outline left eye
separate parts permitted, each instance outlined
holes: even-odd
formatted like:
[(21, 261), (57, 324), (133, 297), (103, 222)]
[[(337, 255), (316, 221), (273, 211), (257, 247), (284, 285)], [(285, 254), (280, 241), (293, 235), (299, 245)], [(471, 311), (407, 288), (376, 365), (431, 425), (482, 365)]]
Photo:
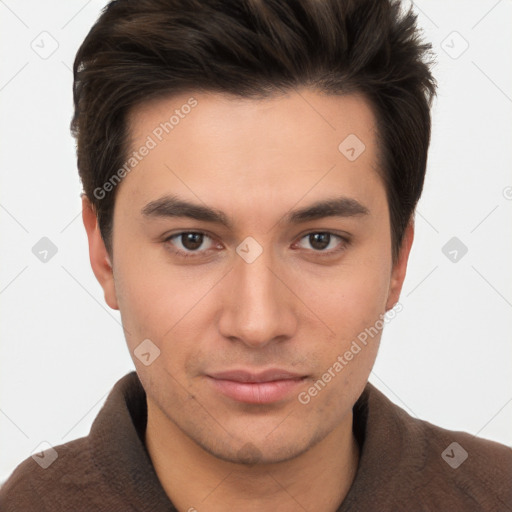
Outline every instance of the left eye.
[(302, 248), (308, 249), (311, 247), (305, 247), (302, 242), (306, 241), (316, 252), (331, 252), (335, 251), (337, 246), (341, 245), (345, 241), (341, 236), (328, 232), (317, 232), (313, 233), (310, 233), (304, 236), (298, 244)]
[(176, 247), (178, 253), (184, 253), (203, 252), (198, 250), (208, 239), (209, 243), (206, 247), (202, 247), (202, 251), (211, 248), (213, 241), (209, 236), (203, 233), (195, 232), (182, 232), (169, 237), (166, 241)]

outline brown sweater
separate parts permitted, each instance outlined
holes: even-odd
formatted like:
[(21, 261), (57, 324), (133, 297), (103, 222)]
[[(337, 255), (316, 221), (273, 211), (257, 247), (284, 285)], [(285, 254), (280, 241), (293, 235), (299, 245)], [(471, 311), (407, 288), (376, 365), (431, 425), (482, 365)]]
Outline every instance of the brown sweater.
[[(437, 512), (512, 511), (512, 449), (494, 442), (480, 439), (466, 433), (448, 431), (411, 417), (369, 383), (354, 407), (354, 432), (361, 447), (361, 455), (356, 477), (338, 512), (433, 511)], [(136, 374), (132, 372), (117, 382), (94, 422), (88, 436), (56, 447), (57, 457), (45, 470), (31, 457), (20, 464), (0, 490), (0, 512), (14, 512), (145, 511), (150, 512), (177, 511), (160, 485), (143, 442), (147, 416), (145, 393)], [(53, 452), (47, 452), (38, 460), (43, 461), (50, 461)]]

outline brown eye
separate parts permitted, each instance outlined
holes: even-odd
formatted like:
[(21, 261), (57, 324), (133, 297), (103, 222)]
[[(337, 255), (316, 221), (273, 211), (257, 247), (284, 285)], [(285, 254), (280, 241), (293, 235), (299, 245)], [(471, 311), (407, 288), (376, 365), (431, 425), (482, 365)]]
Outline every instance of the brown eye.
[(320, 252), (328, 254), (330, 253), (334, 253), (343, 248), (346, 241), (343, 237), (329, 232), (312, 232), (302, 237), (298, 245), (304, 249), (309, 249), (315, 252)]
[(317, 250), (322, 250), (329, 246), (330, 241), (331, 237), (330, 233), (313, 233), (309, 235), (309, 241), (312, 247)]
[(203, 241), (204, 235), (200, 233), (184, 233), (180, 235), (181, 237), (181, 242), (184, 248), (191, 250), (196, 250), (202, 245)]
[(196, 256), (204, 255), (207, 251), (213, 247), (213, 241), (211, 237), (204, 233), (198, 232), (180, 232), (168, 237), (165, 241), (165, 243), (171, 246), (174, 253), (180, 256)]

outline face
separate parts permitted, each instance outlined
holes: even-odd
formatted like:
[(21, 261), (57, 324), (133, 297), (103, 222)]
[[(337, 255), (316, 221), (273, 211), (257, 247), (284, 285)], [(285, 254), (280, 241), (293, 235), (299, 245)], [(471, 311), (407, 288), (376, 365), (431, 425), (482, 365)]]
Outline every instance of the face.
[[(83, 214), (89, 236), (93, 268), (104, 289), (108, 305), (120, 310), (129, 348), (148, 399), (148, 412), (162, 424), (177, 429), (210, 454), (235, 462), (274, 462), (287, 460), (301, 454), (351, 420), (351, 408), (363, 390), (377, 354), (381, 331), (363, 340), (365, 329), (382, 325), (382, 315), (398, 301), (413, 229), (409, 229), (400, 258), (393, 266), (388, 206), (384, 185), (379, 175), (375, 120), (367, 103), (361, 96), (328, 96), (306, 90), (264, 100), (240, 99), (212, 93), (187, 94), (140, 105), (129, 117), (132, 151), (144, 153), (118, 186), (114, 215), (112, 272), (92, 214)], [(172, 128), (164, 124), (176, 110)]]

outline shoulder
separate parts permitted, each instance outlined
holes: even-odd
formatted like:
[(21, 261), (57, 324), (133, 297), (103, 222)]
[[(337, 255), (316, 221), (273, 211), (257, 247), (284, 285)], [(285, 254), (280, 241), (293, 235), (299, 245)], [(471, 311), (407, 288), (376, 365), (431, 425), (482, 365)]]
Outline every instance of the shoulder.
[(479, 510), (494, 511), (512, 509), (512, 449), (504, 445), (477, 437), (465, 432), (448, 430), (412, 416), (391, 401), (374, 386), (368, 385), (357, 405), (359, 414), (363, 414), (365, 436), (362, 454), (364, 484), (359, 490), (372, 488), (376, 504), (386, 504), (379, 510), (404, 510), (407, 503), (416, 505), (418, 510)]
[(417, 464), (416, 471), (404, 472), (404, 480), (409, 481), (424, 503), (429, 503), (431, 507), (443, 509), (447, 506), (489, 510), (502, 510), (505, 503), (512, 506), (512, 449), (504, 445), (472, 435), (466, 432), (449, 430), (420, 419), (414, 418), (402, 409), (390, 402), (396, 423), (400, 426), (403, 449), (411, 453), (411, 465)]
[(104, 480), (100, 472), (96, 469), (90, 453), (88, 438), (86, 437), (53, 447), (41, 453), (28, 458), (18, 465), (6, 482), (0, 487), (0, 508), (3, 512), (20, 511), (28, 512), (81, 510), (85, 506), (89, 510), (96, 510), (94, 496), (98, 496), (105, 484)]
[(431, 475), (431, 484), (433, 489), (438, 489), (440, 494), (452, 499), (454, 495), (459, 494), (461, 503), (481, 506), (486, 510), (502, 510), (505, 505), (512, 507), (512, 448), (493, 441), (483, 439), (462, 431), (451, 431), (421, 420), (411, 420), (424, 441), (425, 465)]

